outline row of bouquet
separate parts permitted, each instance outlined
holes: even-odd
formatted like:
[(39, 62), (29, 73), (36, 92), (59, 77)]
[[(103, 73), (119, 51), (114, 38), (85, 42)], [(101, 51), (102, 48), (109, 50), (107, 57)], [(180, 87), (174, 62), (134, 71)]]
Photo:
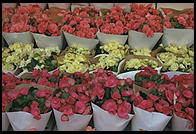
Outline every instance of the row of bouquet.
[(178, 45), (184, 44), (190, 47), (193, 43), (194, 37), (193, 39), (194, 16), (193, 9), (189, 9), (181, 11), (169, 10), (170, 9), (164, 10), (166, 15), (163, 17), (161, 11), (153, 8), (151, 3), (145, 6), (142, 4), (131, 4), (131, 12), (126, 12), (123, 8), (117, 7), (113, 7), (110, 9), (102, 12), (94, 7), (81, 7), (77, 8), (72, 12), (65, 10), (56, 8), (52, 8), (44, 10), (37, 5), (31, 5), (27, 7), (23, 6), (19, 6), (16, 11), (10, 8), (2, 8), (2, 22), (3, 36), (9, 45), (10, 44), (22, 40), (27, 43), (34, 43), (34, 38), (38, 47), (58, 46), (61, 50), (63, 46), (64, 35), (69, 46), (79, 43), (85, 47), (90, 48), (95, 48), (96, 44), (100, 41), (102, 44), (112, 40), (117, 41), (124, 45), (128, 38), (128, 44), (133, 48), (141, 48), (145, 47), (152, 49), (154, 46), (163, 35), (162, 41), (167, 47), (172, 41)]
[[(185, 46), (176, 46), (175, 44), (171, 44), (164, 48), (162, 44), (155, 50), (151, 50), (147, 48), (137, 49), (132, 49), (127, 45), (123, 46), (118, 42), (110, 42), (100, 46), (97, 44), (96, 49), (92, 49), (84, 48), (74, 45), (71, 47), (67, 47), (65, 50), (61, 51), (57, 47), (39, 48), (33, 48), (33, 44), (16, 43), (2, 48), (2, 66), (3, 72), (10, 72), (13, 74), (20, 76), (24, 73), (31, 72), (35, 69), (46, 69), (50, 73), (57, 69), (69, 73), (90, 71), (89, 72), (95, 71), (99, 68), (103, 68), (106, 70), (112, 71), (115, 75), (119, 74), (124, 77), (130, 74), (134, 74), (141, 70), (147, 66), (162, 72), (177, 71), (190, 73), (194, 71), (194, 50), (189, 48)], [(134, 77), (131, 78), (134, 79)]]
[[(185, 130), (189, 131), (194, 129), (194, 74), (177, 74), (173, 73), (169, 78), (167, 74), (159, 74), (157, 70), (153, 70), (152, 68), (147, 67), (142, 71), (136, 73), (134, 82), (131, 78), (120, 78), (109, 71), (100, 68), (95, 72), (91, 73), (85, 72), (86, 73), (76, 72), (73, 74), (64, 73), (57, 70), (51, 74), (44, 70), (35, 69), (32, 73), (23, 74), (20, 78), (16, 77), (10, 73), (2, 73), (2, 118), (3, 130), (7, 130), (9, 121), (14, 131), (21, 130), (44, 130), (53, 110), (57, 128), (57, 130), (66, 131), (76, 131), (85, 129), (93, 116), (93, 126), (97, 130), (107, 131), (112, 130), (117, 131), (121, 131), (125, 129), (137, 131), (163, 131), (170, 121), (173, 130)], [(131, 128), (127, 127), (131, 124)]]

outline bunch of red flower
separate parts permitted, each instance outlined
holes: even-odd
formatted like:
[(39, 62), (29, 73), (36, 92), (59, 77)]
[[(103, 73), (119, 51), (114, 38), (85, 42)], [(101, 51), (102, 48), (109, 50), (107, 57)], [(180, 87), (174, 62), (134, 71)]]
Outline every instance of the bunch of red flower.
[[(9, 109), (10, 112), (23, 111), (31, 113), (35, 119), (40, 120), (42, 114), (49, 112), (51, 110), (52, 92), (53, 92), (52, 89), (56, 88), (58, 84), (57, 85), (58, 76), (60, 73), (58, 70), (56, 71), (51, 75), (45, 70), (42, 71), (35, 69), (32, 73), (31, 77), (23, 78), (23, 79), (20, 84), (29, 84), (33, 86), (34, 85), (38, 85), (37, 87), (30, 87), (22, 86), (15, 90), (9, 93), (12, 103), (10, 110)], [(40, 86), (40, 85), (45, 86), (44, 89), (38, 86)]]
[(2, 72), (2, 112), (5, 112), (6, 111), (6, 107), (11, 101), (11, 99), (9, 95), (8, 96), (9, 92), (11, 92), (14, 88), (15, 90), (16, 85), (22, 84), (21, 83), (21, 81), (16, 77), (12, 74), (8, 72), (7, 74)]
[(70, 116), (74, 114), (79, 114), (86, 115), (91, 114), (90, 97), (89, 90), (90, 86), (88, 83), (89, 80), (90, 82), (90, 74), (87, 72), (83, 74), (79, 72), (77, 72), (73, 74), (64, 74), (60, 76), (59, 81), (59, 87), (58, 89), (54, 91), (53, 95), (52, 104), (52, 108), (53, 108), (61, 112), (63, 112), (63, 114), (61, 117), (61, 121), (68, 121)]
[(128, 30), (127, 30), (125, 26), (127, 23), (126, 19), (125, 18), (125, 14), (124, 16), (125, 12), (124, 9), (120, 8), (122, 7), (117, 6), (116, 7), (112, 7), (108, 13), (104, 16), (100, 18), (96, 21), (96, 25), (99, 27), (101, 32), (108, 34), (116, 34), (120, 35), (122, 34), (126, 34)]
[(85, 7), (79, 7), (74, 9), (73, 14), (74, 15), (83, 17), (87, 17), (87, 18), (91, 17), (95, 18), (99, 16), (100, 11), (96, 8), (94, 7), (87, 6)]
[(35, 16), (39, 15), (42, 11), (42, 9), (38, 6), (40, 5), (31, 5), (27, 6), (18, 6), (16, 13), (13, 14), (9, 22), (6, 18), (6, 22), (3, 26), (3, 31), (6, 32), (25, 32), (30, 30), (30, 26), (29, 21), (31, 16)]
[(172, 10), (170, 13), (169, 11), (171, 10), (167, 9), (163, 10), (166, 15), (164, 18), (164, 26), (167, 28), (172, 28), (187, 29), (194, 29), (194, 10), (195, 9), (191, 8), (189, 9), (185, 12), (177, 15), (176, 14), (172, 14)]
[(140, 32), (144, 32), (147, 36), (148, 37), (153, 37), (155, 31), (156, 32), (163, 32), (163, 24), (162, 22), (163, 20), (160, 14), (160, 11), (153, 8), (151, 3), (145, 6), (142, 4), (132, 4), (131, 7), (131, 12), (125, 15), (125, 17), (128, 22), (125, 27), (126, 27), (127, 30), (134, 30)]
[(135, 84), (142, 87), (146, 89), (148, 93), (147, 94), (144, 90), (142, 91), (135, 90), (137, 91), (131, 99), (132, 100), (134, 105), (137, 107), (150, 112), (158, 112), (162, 113), (166, 115), (172, 115), (173, 105), (174, 95), (174, 91), (176, 88), (175, 84), (171, 83), (170, 80), (166, 74), (158, 74), (157, 70), (153, 70), (152, 68), (146, 67), (145, 70), (140, 72), (136, 74), (135, 79)]
[(174, 80), (177, 85), (178, 85), (178, 89), (175, 92), (176, 97), (176, 102), (174, 106), (175, 114), (179, 117), (186, 119), (188, 119), (191, 123), (191, 125), (189, 127), (190, 129), (194, 127), (194, 74), (183, 74), (178, 76), (177, 75), (172, 78), (173, 82)]
[(4, 32), (8, 32), (10, 30), (11, 24), (10, 25), (11, 18), (14, 14), (15, 13), (14, 8), (9, 7), (11, 8), (6, 8), (2, 7), (2, 31)]
[(81, 15), (77, 16), (79, 15), (72, 15), (64, 24), (64, 26), (60, 29), (63, 31), (65, 31), (69, 33), (79, 37), (86, 38), (94, 39), (97, 36), (95, 36), (98, 30), (96, 26), (95, 21), (93, 18), (88, 17), (84, 17)]
[(112, 72), (106, 71), (100, 68), (99, 67), (98, 71), (93, 73), (92, 76), (92, 82), (91, 80), (92, 87), (91, 91), (92, 101), (94, 103), (103, 109), (114, 115), (116, 114), (121, 118), (127, 119), (129, 118), (128, 114), (132, 113), (132, 109), (131, 105), (130, 98), (133, 94), (133, 88), (132, 90), (133, 85), (133, 81), (129, 78), (125, 79), (117, 79), (117, 78)]

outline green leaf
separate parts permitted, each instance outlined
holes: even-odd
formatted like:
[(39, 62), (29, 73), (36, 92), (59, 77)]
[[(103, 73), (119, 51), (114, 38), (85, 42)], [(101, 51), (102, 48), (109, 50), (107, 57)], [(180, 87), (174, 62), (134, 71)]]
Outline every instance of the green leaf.
[(81, 84), (82, 83), (82, 79), (80, 78), (76, 78), (76, 84)]
[(45, 100), (47, 99), (43, 98), (40, 98), (37, 100), (40, 105), (44, 105), (43, 104), (45, 105)]
[(70, 96), (68, 93), (64, 92), (60, 95), (60, 98), (66, 99), (67, 98)]
[(107, 99), (111, 98), (110, 95), (110, 88), (106, 88), (105, 97)]
[(57, 89), (53, 92), (53, 96), (54, 96), (62, 90), (59, 88)]
[(51, 82), (57, 82), (57, 79), (53, 76), (52, 75)]

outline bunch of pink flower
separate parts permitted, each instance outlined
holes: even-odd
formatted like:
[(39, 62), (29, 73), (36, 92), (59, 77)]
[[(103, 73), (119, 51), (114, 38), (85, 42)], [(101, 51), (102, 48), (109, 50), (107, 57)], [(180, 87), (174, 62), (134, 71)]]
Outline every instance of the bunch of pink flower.
[(110, 10), (110, 12), (98, 19), (97, 18), (96, 24), (100, 29), (101, 32), (108, 34), (116, 34), (120, 35), (122, 34), (126, 34), (128, 30), (127, 30), (125, 26), (126, 26), (127, 22), (125, 18), (125, 13), (124, 9), (118, 6), (114, 7), (113, 6)]
[(74, 9), (73, 14), (74, 15), (83, 17), (87, 17), (87, 18), (91, 17), (95, 18), (99, 16), (100, 11), (96, 8), (94, 7), (87, 6), (85, 7), (79, 7)]
[(94, 39), (97, 36), (95, 36), (98, 30), (96, 26), (95, 22), (93, 18), (84, 18), (81, 16), (76, 16), (74, 15), (70, 17), (61, 29), (63, 31), (65, 31), (69, 33), (79, 37), (86, 38)]
[(9, 92), (10, 92), (14, 89), (15, 89), (16, 86), (22, 83), (21, 82), (17, 77), (16, 77), (12, 74), (11, 73), (7, 73), (7, 74), (2, 72), (2, 112), (5, 112), (7, 106), (11, 101), (11, 97), (10, 99)]
[(11, 18), (14, 14), (15, 13), (14, 8), (9, 7), (11, 8), (6, 8), (2, 7), (2, 31), (7, 32), (10, 30), (11, 24), (10, 25)]
[(165, 11), (166, 15), (164, 18), (164, 26), (167, 28), (173, 28), (188, 29), (194, 29), (194, 10), (195, 9), (191, 8), (189, 9), (185, 12), (177, 15), (176, 14), (172, 14), (172, 12), (169, 12), (168, 14), (168, 10), (162, 10)]
[(132, 108), (131, 104), (130, 99), (133, 94), (133, 88), (132, 90), (133, 85), (133, 81), (129, 78), (125, 79), (117, 79), (117, 78), (112, 72), (106, 71), (100, 68), (99, 67), (98, 71), (93, 73), (92, 76), (92, 82), (91, 80), (92, 85), (91, 94), (92, 98), (91, 98), (93, 103), (94, 103), (103, 109), (114, 115), (116, 115), (116, 114), (121, 118), (127, 119), (129, 118), (128, 114), (132, 113)]
[(188, 119), (191, 123), (191, 125), (187, 127), (191, 128), (190, 129), (194, 127), (194, 74), (184, 74), (177, 76), (177, 75), (172, 78), (173, 82), (177, 84), (178, 86), (177, 90), (175, 90), (175, 94), (177, 98), (176, 97), (176, 102), (174, 106), (175, 114), (179, 117), (186, 119)]
[[(136, 74), (135, 79), (135, 84), (142, 87), (146, 89), (146, 91), (138, 91), (137, 89), (134, 95), (131, 99), (133, 102), (134, 106), (150, 112), (158, 112), (162, 113), (166, 115), (172, 115), (173, 106), (174, 100), (174, 90), (176, 90), (176, 88), (175, 84), (171, 83), (170, 80), (166, 74), (158, 74), (157, 70), (153, 70), (152, 68), (146, 67), (145, 67), (144, 71), (140, 71), (140, 72)], [(147, 91), (148, 93), (145, 92)]]
[(136, 31), (145, 33), (147, 37), (153, 37), (154, 33), (157, 32), (163, 32), (163, 20), (160, 14), (160, 11), (153, 8), (151, 3), (145, 6), (142, 4), (132, 4), (131, 7), (131, 12), (126, 14), (125, 17), (128, 22), (127, 22), (126, 26), (125, 26), (127, 30), (134, 30)]
[(61, 112), (63, 112), (63, 114), (61, 117), (61, 121), (68, 121), (70, 116), (74, 114), (77, 114), (88, 115), (92, 113), (90, 103), (90, 97), (89, 90), (90, 86), (88, 83), (89, 80), (90, 82), (90, 75), (88, 72), (84, 73), (77, 72), (73, 74), (65, 74), (60, 76), (59, 81), (59, 87), (58, 89), (54, 91), (53, 95), (52, 104), (52, 108), (53, 108)]

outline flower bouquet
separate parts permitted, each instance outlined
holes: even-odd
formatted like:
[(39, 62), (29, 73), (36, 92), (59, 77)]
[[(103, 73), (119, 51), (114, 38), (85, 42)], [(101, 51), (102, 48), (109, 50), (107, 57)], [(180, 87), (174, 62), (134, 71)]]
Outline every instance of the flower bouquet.
[(58, 130), (61, 131), (78, 131), (85, 130), (92, 116), (92, 112), (90, 104), (90, 96), (89, 91), (90, 85), (88, 84), (90, 79), (90, 75), (88, 72), (84, 73), (78, 72), (73, 73), (75, 74), (60, 74), (59, 77), (59, 88), (54, 91), (53, 95), (52, 104), (51, 104), (53, 109), (57, 126)]
[(194, 75), (192, 74), (180, 74), (182, 75), (175, 76), (172, 78), (173, 80), (177, 85), (178, 86), (176, 92), (175, 90), (175, 95), (176, 97), (174, 101), (175, 102), (174, 107), (174, 116), (172, 119), (172, 130), (175, 131), (193, 131), (194, 129)]
[(83, 72), (87, 71), (88, 67), (89, 67), (88, 58), (89, 57), (91, 57), (91, 55), (94, 55), (94, 51), (87, 48), (82, 48), (76, 45), (71, 46), (73, 47), (69, 47), (67, 48), (63, 51), (62, 52), (57, 59), (58, 61), (58, 65), (60, 70), (68, 73)]
[(132, 121), (132, 124), (131, 129), (134, 131), (163, 131), (166, 126), (172, 117), (174, 95), (174, 91), (176, 88), (175, 84), (171, 83), (170, 80), (166, 74), (158, 74), (158, 71), (153, 69), (149, 67), (146, 67), (144, 71), (141, 71), (135, 75), (135, 82), (133, 86), (135, 93), (133, 97), (131, 99), (133, 102), (133, 109), (135, 113), (135, 115)]
[(126, 23), (127, 23), (125, 19), (125, 12), (123, 8), (116, 6), (118, 7), (112, 7), (108, 13), (104, 16), (102, 16), (96, 20), (96, 24), (98, 28), (99, 26), (100, 32), (97, 33), (97, 36), (100, 41), (101, 45), (107, 44), (108, 42), (112, 41), (116, 41), (123, 45), (125, 44), (128, 37), (127, 32), (128, 31), (125, 27)]
[(123, 77), (121, 78), (130, 78), (134, 80), (136, 78), (134, 78), (136, 73), (140, 72), (142, 70), (146, 67), (150, 67), (154, 69), (158, 70), (159, 73), (162, 67), (162, 63), (158, 60), (155, 58), (150, 56), (134, 55), (127, 55), (124, 60), (123, 60), (121, 65), (120, 68), (120, 74), (118, 76), (119, 78)]
[(47, 69), (47, 71), (51, 73), (58, 68), (57, 63), (57, 59), (54, 57), (59, 55), (60, 51), (58, 47), (51, 47), (43, 49), (41, 48), (36, 48), (29, 52), (27, 56), (20, 62), (19, 69), (21, 69), (21, 71), (19, 75), (17, 76), (22, 76), (23, 74), (32, 72), (35, 69)]
[[(16, 12), (12, 12), (12, 16), (11, 14), (7, 19), (7, 16), (4, 22), (3, 20), (3, 24), (2, 26), (3, 32), (2, 34), (8, 44), (8, 45), (12, 44), (16, 42), (20, 42), (22, 41), (24, 43), (34, 43), (34, 40), (32, 34), (29, 32), (30, 28), (29, 22), (30, 20), (30, 14), (32, 15), (36, 15), (36, 14), (41, 12), (40, 8), (32, 5), (31, 5), (27, 7), (23, 6), (18, 6)], [(3, 16), (5, 15), (6, 16), (5, 12), (2, 12)], [(11, 13), (10, 10), (9, 13)]]
[(41, 48), (51, 47), (55, 47), (58, 46), (60, 50), (61, 49), (63, 48), (63, 36), (61, 33), (61, 28), (63, 24), (63, 20), (65, 16), (70, 14), (70, 11), (65, 10), (56, 8), (50, 8), (46, 10), (43, 13), (38, 16), (34, 17), (32, 17), (30, 21), (31, 29), (30, 29), (35, 39), (37, 46)]
[(2, 71), (6, 73), (9, 72), (13, 74), (16, 74), (21, 61), (27, 56), (29, 52), (31, 52), (33, 48), (33, 44), (27, 44), (19, 42), (17, 42), (13, 44), (8, 47), (9, 48), (3, 47), (2, 50)]
[(131, 103), (130, 100), (130, 96), (133, 95), (133, 91), (132, 86), (133, 88), (133, 82), (130, 78), (126, 79), (122, 79), (118, 80), (116, 76), (111, 72), (106, 71), (99, 67), (98, 71), (93, 73), (92, 76), (92, 86), (90, 91), (92, 99), (93, 117), (94, 125), (96, 130), (101, 131), (112, 131), (110, 130), (116, 131), (120, 131), (124, 130), (133, 116)]
[(2, 71), (2, 129), (3, 131), (7, 131), (9, 125), (9, 121), (7, 116), (6, 111), (8, 111), (10, 107), (9, 106), (10, 101), (11, 103), (11, 99), (9, 95), (9, 91), (10, 93), (17, 85), (21, 84), (21, 81), (16, 77), (12, 74), (8, 72), (9, 73), (3, 73)]
[(171, 43), (175, 43), (177, 45), (185, 45), (189, 47), (194, 43), (194, 29), (193, 31), (194, 25), (194, 8), (188, 8), (190, 9), (185, 9), (181, 11), (177, 11), (175, 12), (171, 9), (163, 9), (164, 13), (165, 13), (164, 22), (164, 32), (162, 40), (162, 43), (166, 46), (167, 46)]
[(64, 24), (61, 29), (63, 32), (67, 42), (69, 46), (71, 46), (75, 44), (80, 46), (80, 47), (93, 49), (94, 48), (95, 48), (99, 41), (96, 38), (96, 34), (98, 30), (95, 23), (95, 17), (98, 16), (99, 11), (95, 8), (91, 7), (87, 7), (83, 8), (79, 7), (81, 8), (77, 8), (73, 11), (73, 15), (70, 17), (68, 19)]
[(128, 43), (131, 48), (135, 48), (140, 49), (145, 47), (146, 48), (152, 49), (161, 37), (163, 33), (163, 22), (162, 24), (163, 18), (160, 11), (153, 8), (151, 3), (145, 6), (143, 5), (145, 4), (131, 4), (131, 12), (125, 15), (126, 20), (128, 21), (125, 27), (126, 27), (127, 30), (129, 30), (128, 35), (129, 35), (128, 39)]

